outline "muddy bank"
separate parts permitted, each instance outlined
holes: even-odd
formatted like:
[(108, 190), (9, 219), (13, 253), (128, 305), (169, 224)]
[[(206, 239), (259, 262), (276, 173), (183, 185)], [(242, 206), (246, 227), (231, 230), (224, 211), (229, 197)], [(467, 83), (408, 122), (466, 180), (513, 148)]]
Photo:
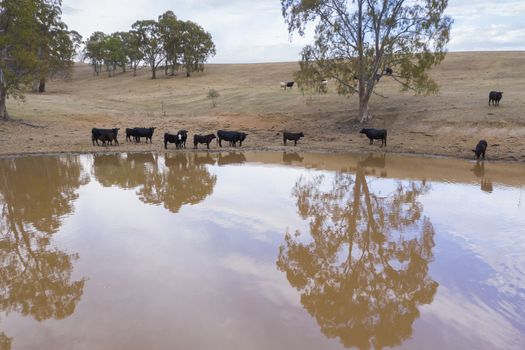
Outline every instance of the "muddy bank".
[[(383, 153), (436, 156), (465, 159), (475, 159), (472, 151), (481, 136), (488, 140), (487, 160), (514, 162), (525, 162), (525, 144), (522, 140), (525, 133), (525, 126), (519, 124), (496, 127), (481, 125), (474, 127), (469, 123), (457, 123), (453, 126), (434, 127), (431, 123), (419, 122), (408, 125), (392, 125), (388, 130), (388, 143), (386, 147), (380, 147), (380, 141), (370, 145), (368, 139), (358, 132), (362, 125), (354, 121), (348, 121), (334, 125), (330, 120), (301, 118), (246, 116), (222, 116), (193, 117), (190, 124), (187, 118), (162, 118), (128, 121), (123, 118), (112, 118), (102, 123), (95, 123), (72, 118), (68, 120), (21, 121), (0, 122), (0, 155), (34, 154), (41, 153), (104, 153), (119, 152), (164, 151), (163, 138), (164, 132), (174, 132), (183, 128), (189, 130), (189, 135), (186, 152), (193, 151), (193, 134), (215, 132), (219, 129), (241, 130), (249, 134), (241, 149), (245, 151), (254, 151), (344, 153), (352, 152), (363, 153)], [(93, 146), (91, 140), (91, 130), (92, 126), (103, 127), (119, 127), (119, 146)], [(126, 142), (124, 132), (126, 127), (138, 126), (151, 125), (156, 127), (153, 144)], [(282, 129), (303, 131), (305, 135), (295, 147), (291, 141), (284, 147), (282, 140)], [(210, 146), (210, 151), (231, 150), (231, 146), (219, 148), (215, 141)], [(172, 144), (168, 144), (168, 151), (177, 152)], [(199, 150), (204, 150), (206, 145), (199, 145)], [(380, 119), (375, 123), (384, 126)]]

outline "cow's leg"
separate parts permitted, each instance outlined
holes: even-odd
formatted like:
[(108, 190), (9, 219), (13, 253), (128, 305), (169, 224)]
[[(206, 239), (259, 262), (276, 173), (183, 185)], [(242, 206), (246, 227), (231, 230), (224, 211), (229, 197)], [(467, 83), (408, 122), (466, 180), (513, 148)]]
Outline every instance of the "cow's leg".
[(297, 140), (294, 140), (294, 146), (296, 146)]

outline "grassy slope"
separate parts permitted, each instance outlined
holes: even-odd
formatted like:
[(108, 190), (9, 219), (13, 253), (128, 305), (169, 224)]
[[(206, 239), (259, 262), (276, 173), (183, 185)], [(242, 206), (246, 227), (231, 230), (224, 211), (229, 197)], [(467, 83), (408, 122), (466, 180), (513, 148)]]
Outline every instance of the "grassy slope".
[[(279, 81), (292, 80), (297, 63), (270, 63), (264, 64), (208, 65), (205, 71), (188, 78), (181, 74), (175, 77), (166, 77), (161, 74), (159, 79), (151, 81), (149, 70), (143, 67), (136, 78), (129, 73), (122, 73), (113, 78), (94, 76), (90, 67), (82, 64), (76, 65), (71, 82), (51, 81), (46, 94), (28, 94), (24, 105), (9, 100), (8, 109), (16, 117), (51, 126), (71, 124), (71, 131), (85, 132), (93, 126), (117, 125), (121, 127), (140, 125), (152, 125), (165, 130), (171, 130), (175, 124), (200, 130), (224, 127), (244, 128), (259, 137), (253, 137), (255, 146), (264, 144), (264, 139), (270, 137), (277, 142), (276, 132), (285, 128), (305, 131), (310, 142), (304, 142), (305, 149), (326, 149), (343, 150), (347, 144), (363, 147), (364, 141), (357, 136), (350, 136), (360, 127), (355, 121), (357, 114), (357, 98), (337, 96), (333, 85), (329, 84), (329, 94), (306, 99), (298, 90), (284, 91), (279, 88)], [(388, 97), (374, 96), (371, 102), (374, 126), (388, 127), (391, 138), (391, 152), (428, 153), (468, 157), (468, 148), (480, 138), (487, 138), (490, 144), (499, 143), (498, 159), (524, 160), (514, 153), (525, 135), (525, 89), (525, 52), (469, 52), (465, 53), (449, 53), (444, 63), (431, 72), (441, 87), (440, 93), (432, 96), (415, 96), (411, 93), (400, 93), (398, 84), (385, 76), (377, 87), (377, 92)], [(505, 91), (499, 108), (487, 106), (489, 90)], [(205, 96), (209, 88), (215, 88), (220, 95), (216, 109)], [(324, 131), (324, 138), (319, 135), (319, 129)], [(163, 105), (167, 116), (162, 116)], [(71, 150), (83, 150), (74, 146)]]

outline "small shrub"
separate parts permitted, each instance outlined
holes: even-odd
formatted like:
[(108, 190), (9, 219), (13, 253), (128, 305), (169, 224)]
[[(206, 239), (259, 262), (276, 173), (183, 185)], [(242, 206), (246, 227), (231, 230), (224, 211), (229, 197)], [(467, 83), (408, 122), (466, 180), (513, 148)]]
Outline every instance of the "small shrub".
[(219, 96), (219, 93), (214, 89), (209, 89), (207, 96), (207, 98), (211, 100), (213, 108), (214, 107), (216, 107), (216, 100)]

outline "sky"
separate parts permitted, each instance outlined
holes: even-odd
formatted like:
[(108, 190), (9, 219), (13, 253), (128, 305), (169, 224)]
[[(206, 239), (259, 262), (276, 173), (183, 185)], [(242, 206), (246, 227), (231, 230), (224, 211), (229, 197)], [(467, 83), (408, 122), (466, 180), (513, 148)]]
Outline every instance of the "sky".
[[(172, 10), (180, 20), (191, 20), (199, 24), (211, 34), (217, 50), (217, 55), (208, 61), (212, 63), (245, 63), (295, 61), (299, 60), (301, 48), (310, 42), (311, 38), (302, 38), (297, 34), (289, 35), (281, 13), (280, 0), (95, 0), (63, 0), (63, 13), (62, 18), (69, 28), (78, 31), (85, 39), (96, 31), (102, 31), (108, 34), (117, 31), (127, 31), (136, 20), (155, 19), (167, 10)], [(525, 0), (450, 0), (446, 13), (453, 18), (454, 22), (448, 47), (449, 51), (525, 50)]]

